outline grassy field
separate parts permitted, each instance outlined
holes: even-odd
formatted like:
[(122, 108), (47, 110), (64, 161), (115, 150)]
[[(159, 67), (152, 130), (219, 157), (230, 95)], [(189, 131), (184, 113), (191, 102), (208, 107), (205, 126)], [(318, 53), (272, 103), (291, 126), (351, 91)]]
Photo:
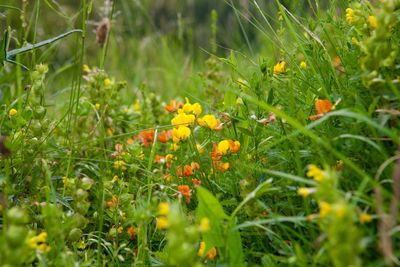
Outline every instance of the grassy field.
[(0, 5), (0, 28), (2, 32), (0, 50), (0, 266), (175, 266), (179, 267), (304, 266), (400, 266), (400, 121), (400, 0), (364, 1), (231, 1), (149, 1), (93, 1), (3, 0)]

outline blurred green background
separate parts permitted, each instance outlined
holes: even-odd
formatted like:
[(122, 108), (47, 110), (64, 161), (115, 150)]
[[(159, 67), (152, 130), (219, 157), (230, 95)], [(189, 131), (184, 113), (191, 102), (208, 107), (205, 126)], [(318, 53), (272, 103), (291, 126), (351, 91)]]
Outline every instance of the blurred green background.
[[(98, 25), (108, 17), (112, 18), (110, 40), (104, 68), (119, 79), (127, 80), (129, 84), (139, 86), (143, 81), (164, 97), (170, 97), (183, 90), (192, 91), (199, 85), (194, 80), (198, 69), (204, 69), (204, 61), (212, 51), (210, 44), (212, 36), (212, 10), (216, 10), (218, 15), (216, 37), (217, 48), (216, 55), (227, 56), (231, 49), (254, 56), (260, 53), (271, 53), (272, 43), (268, 34), (279, 25), (276, 1), (224, 0), (151, 0), (88, 1), (91, 9), (87, 24), (86, 48), (85, 62), (91, 66), (101, 65), (102, 46), (96, 42), (96, 32)], [(82, 1), (73, 0), (3, 0), (0, 5), (0, 28), (2, 33), (9, 25), (13, 30), (10, 48), (20, 47), (24, 41), (31, 43), (53, 37), (72, 29), (82, 27)], [(33, 61), (31, 53), (22, 57), (20, 61), (31, 69), (35, 63), (48, 63), (51, 70), (50, 75), (51, 91), (58, 92), (62, 89), (68, 90), (68, 78), (76, 65), (79, 48), (78, 35), (70, 36), (36, 52)], [(312, 16), (316, 3), (308, 0), (280, 1), (297, 16), (307, 13)], [(318, 3), (320, 7), (328, 2), (323, 1)]]

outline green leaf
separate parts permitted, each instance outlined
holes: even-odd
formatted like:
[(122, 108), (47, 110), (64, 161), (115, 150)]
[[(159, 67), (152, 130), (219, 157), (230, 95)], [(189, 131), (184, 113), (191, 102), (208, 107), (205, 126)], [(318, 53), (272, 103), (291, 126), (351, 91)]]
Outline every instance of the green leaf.
[(244, 257), (242, 248), (243, 248), (240, 234), (238, 230), (236, 229), (236, 225), (234, 221), (232, 220), (229, 225), (229, 230), (227, 238), (227, 247), (226, 245), (227, 252), (226, 254), (228, 255), (229, 259), (230, 266), (235, 266), (239, 267), (244, 266)]
[(7, 53), (7, 46), (9, 37), (9, 33), (8, 29), (6, 30), (5, 30), (3, 38), (0, 45), (0, 64), (3, 65), (4, 65), (4, 61), (6, 61)]
[(32, 50), (48, 45), (54, 42), (64, 38), (73, 33), (80, 32), (78, 33), (82, 33), (82, 30), (78, 29), (75, 29), (59, 35), (53, 38), (45, 40), (35, 44), (29, 44), (21, 48), (12, 50), (6, 53), (6, 59), (9, 60), (13, 59), (17, 54), (19, 54), (31, 51)]
[(197, 210), (197, 217), (199, 221), (203, 218), (207, 218), (210, 223), (210, 229), (203, 234), (203, 239), (206, 245), (206, 249), (213, 247), (224, 247), (224, 236), (223, 221), (230, 219), (225, 213), (221, 205), (217, 199), (206, 189), (202, 187), (197, 187), (197, 193), (199, 204)]

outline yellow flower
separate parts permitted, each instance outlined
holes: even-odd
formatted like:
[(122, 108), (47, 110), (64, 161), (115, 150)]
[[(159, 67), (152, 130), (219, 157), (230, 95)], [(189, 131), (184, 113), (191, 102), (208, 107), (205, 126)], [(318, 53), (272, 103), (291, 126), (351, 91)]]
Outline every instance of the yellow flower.
[(174, 143), (178, 143), (180, 141), (186, 140), (190, 135), (191, 133), (191, 131), (188, 127), (184, 126), (179, 126), (178, 128), (174, 128), (172, 132), (173, 141)]
[(305, 61), (301, 61), (300, 64), (300, 68), (302, 69), (306, 69), (307, 67), (307, 65)]
[(312, 177), (315, 181), (320, 182), (324, 179), (325, 175), (325, 173), (315, 165), (313, 164), (312, 164), (308, 166), (308, 170), (307, 175), (308, 177)]
[(81, 240), (78, 244), (78, 248), (82, 250), (86, 248), (86, 242), (85, 244), (84, 240)]
[(201, 114), (202, 110), (202, 108), (200, 104), (198, 103), (191, 104), (188, 98), (185, 98), (186, 102), (183, 106), (182, 109), (185, 113), (195, 113), (193, 114), (197, 115)]
[(205, 232), (209, 231), (210, 227), (210, 223), (208, 218), (205, 217), (201, 219), (200, 222), (200, 228), (201, 232)]
[(346, 11), (346, 20), (349, 25), (352, 25), (354, 22), (354, 18), (355, 18), (354, 14), (354, 10), (351, 8), (347, 8)]
[(162, 202), (160, 203), (159, 204), (159, 213), (160, 215), (164, 215), (165, 216), (169, 214), (169, 204), (166, 202)]
[(100, 109), (101, 105), (98, 103), (95, 104), (95, 108), (98, 112)]
[(113, 128), (107, 128), (107, 132), (108, 136), (113, 136), (113, 135), (115, 131)]
[(228, 153), (231, 147), (230, 144), (229, 140), (224, 140), (220, 142), (219, 142), (217, 146), (217, 150), (224, 155)]
[(372, 16), (369, 16), (368, 20), (369, 24), (372, 29), (376, 29), (377, 27), (378, 26), (376, 17), (371, 15)]
[(198, 122), (199, 125), (203, 127), (207, 127), (213, 130), (217, 129), (220, 126), (221, 122), (213, 115), (208, 114), (208, 115), (203, 116), (202, 118), (198, 118), (197, 122)]
[(84, 64), (83, 67), (83, 72), (88, 73), (90, 70), (89, 66), (86, 64)]
[(363, 213), (360, 214), (359, 219), (360, 223), (363, 224), (368, 223), (372, 221), (372, 216), (369, 214), (363, 212)]
[(174, 160), (176, 160), (176, 156), (175, 158), (173, 154), (167, 154), (165, 157), (166, 162), (170, 162), (169, 163), (173, 161)]
[(330, 204), (324, 201), (321, 201), (319, 204), (319, 210), (320, 208), (319, 215), (322, 218), (329, 214), (332, 208)]
[(185, 97), (186, 102), (183, 106), (182, 108), (185, 113), (190, 113), (192, 110), (192, 105), (187, 97), (186, 99)]
[(46, 243), (42, 243), (38, 245), (37, 248), (41, 253), (48, 253), (51, 249), (51, 247)]
[(192, 112), (197, 116), (201, 114), (202, 110), (202, 108), (200, 104), (198, 103), (194, 103), (192, 106)]
[(126, 167), (126, 163), (122, 160), (117, 160), (113, 163), (115, 164), (113, 165), (116, 170), (121, 170), (123, 171), (127, 169)]
[(204, 255), (205, 249), (206, 246), (204, 241), (201, 241), (199, 247), (199, 249), (197, 254), (200, 258), (201, 257)]
[(156, 223), (156, 225), (157, 229), (161, 230), (163, 229), (167, 229), (169, 227), (169, 223), (167, 218), (165, 217), (158, 217)]
[(140, 111), (141, 108), (141, 104), (139, 100), (138, 99), (134, 102), (136, 103), (133, 105), (133, 110), (136, 111)]
[(47, 238), (47, 233), (45, 232), (40, 233), (37, 237), (37, 242), (41, 243), (46, 242)]
[(277, 75), (282, 74), (286, 72), (286, 63), (285, 61), (281, 61), (279, 62), (274, 66), (273, 71), (274, 75)]
[(199, 154), (203, 154), (205, 150), (204, 149), (200, 144), (196, 144), (196, 147), (199, 153)]
[(119, 179), (120, 178), (116, 175), (114, 175), (112, 179), (113, 184), (114, 183), (118, 181)]
[(109, 78), (106, 78), (104, 81), (104, 85), (107, 87), (111, 85), (112, 82), (111, 81)]
[(176, 117), (171, 120), (171, 124), (175, 126), (188, 126), (193, 124), (195, 120), (195, 116), (191, 114), (186, 114), (182, 111), (177, 111), (180, 112)]
[(309, 196), (312, 192), (309, 188), (302, 187), (297, 190), (298, 195), (299, 195), (305, 198)]
[(16, 109), (13, 108), (9, 110), (8, 115), (10, 116), (14, 116), (18, 113)]
[(37, 237), (35, 236), (27, 240), (27, 244), (31, 249), (35, 249), (37, 246)]

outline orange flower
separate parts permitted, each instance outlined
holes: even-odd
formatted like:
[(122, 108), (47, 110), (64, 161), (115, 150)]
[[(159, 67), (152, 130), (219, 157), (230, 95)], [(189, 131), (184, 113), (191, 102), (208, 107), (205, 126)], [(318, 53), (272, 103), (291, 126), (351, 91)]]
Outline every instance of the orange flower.
[(213, 247), (208, 251), (207, 256), (207, 257), (209, 260), (213, 260), (217, 255), (217, 251), (215, 247)]
[(200, 186), (201, 185), (201, 181), (200, 180), (196, 178), (192, 178), (192, 183), (196, 186)]
[(127, 233), (129, 234), (131, 240), (134, 240), (136, 238), (136, 234), (137, 230), (134, 226), (132, 226), (127, 229)]
[(168, 141), (171, 136), (172, 132), (173, 131), (168, 131), (168, 132), (164, 130), (163, 130), (159, 136), (158, 134), (158, 141), (159, 141), (164, 144)]
[(313, 115), (308, 118), (311, 120), (317, 120), (324, 116), (327, 113), (334, 109), (336, 107), (328, 100), (323, 100), (317, 99), (315, 102), (315, 106), (317, 113), (316, 115)]
[(138, 140), (142, 142), (142, 144), (146, 147), (150, 146), (153, 143), (154, 139), (154, 130), (152, 129), (148, 130), (145, 130), (139, 133), (137, 137)]
[(237, 153), (239, 150), (240, 149), (240, 145), (241, 145), (239, 141), (237, 141), (229, 140), (229, 144), (231, 152), (233, 153)]
[(176, 100), (170, 100), (170, 104), (165, 106), (165, 110), (171, 113), (175, 112), (176, 111), (180, 108), (183, 107), (183, 103), (179, 101), (179, 102), (174, 101)]
[(200, 165), (196, 162), (191, 162), (191, 165), (190, 165), (193, 171), (198, 170), (200, 169)]
[(210, 153), (213, 161), (217, 161), (221, 160), (222, 154), (218, 149), (216, 144), (214, 142), (213, 147), (214, 145), (214, 150)]
[(118, 198), (114, 195), (113, 195), (111, 199), (111, 200), (106, 202), (106, 207), (108, 208), (112, 208), (117, 206), (119, 202)]
[[(182, 171), (182, 167), (180, 165), (178, 168), (177, 173), (178, 177), (182, 177), (184, 175), (186, 177), (188, 177), (192, 175), (193, 173), (192, 167), (189, 165), (185, 165)], [(182, 176), (182, 172), (183, 170), (183, 174)]]
[(217, 161), (213, 162), (214, 167), (219, 171), (223, 173), (229, 170), (230, 169), (230, 165), (229, 162), (226, 162)]
[(191, 196), (190, 187), (187, 185), (182, 185), (178, 186), (178, 191), (179, 191), (181, 195), (185, 197), (186, 203), (189, 203), (190, 201)]

